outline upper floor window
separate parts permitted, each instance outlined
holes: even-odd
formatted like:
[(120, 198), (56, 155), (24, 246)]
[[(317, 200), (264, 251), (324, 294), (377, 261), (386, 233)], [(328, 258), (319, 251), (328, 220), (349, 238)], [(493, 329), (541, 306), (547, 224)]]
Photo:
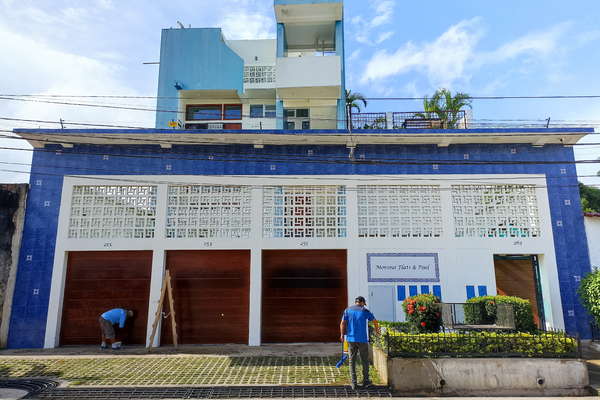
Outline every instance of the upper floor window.
[(242, 104), (217, 104), (215, 105), (188, 105), (186, 111), (186, 121), (203, 120), (242, 120)]
[(186, 120), (222, 120), (222, 105), (194, 105), (192, 106), (187, 106), (186, 115)]
[(276, 118), (276, 105), (250, 104), (250, 118)]
[(232, 105), (224, 105), (224, 118), (222, 119), (231, 119), (240, 120), (242, 117), (242, 105), (240, 104), (234, 104)]

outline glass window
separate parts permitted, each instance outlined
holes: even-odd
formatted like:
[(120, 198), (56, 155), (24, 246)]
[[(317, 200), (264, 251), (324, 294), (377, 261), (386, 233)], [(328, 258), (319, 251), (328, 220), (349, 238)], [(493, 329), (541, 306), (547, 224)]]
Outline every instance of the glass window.
[(187, 106), (186, 120), (221, 120), (221, 105), (199, 105), (197, 106)]
[(229, 119), (240, 120), (242, 117), (242, 107), (241, 103), (236, 105), (225, 105), (224, 108), (224, 119)]
[(254, 104), (250, 105), (250, 117), (253, 118), (262, 118), (263, 116), (263, 105), (261, 104)]
[(286, 129), (289, 130), (294, 130), (295, 128), (295, 122), (291, 121), (286, 121)]
[(310, 121), (302, 121), (302, 129), (305, 130), (309, 130), (310, 128)]
[(285, 116), (288, 117), (295, 117), (296, 115), (295, 111), (297, 110), (291, 109), (286, 109), (285, 112)]
[(296, 117), (301, 118), (305, 118), (309, 117), (309, 110), (307, 109), (297, 109), (296, 112)]
[(275, 118), (276, 116), (276, 106), (274, 105), (265, 105), (265, 109), (264, 116), (267, 118)]

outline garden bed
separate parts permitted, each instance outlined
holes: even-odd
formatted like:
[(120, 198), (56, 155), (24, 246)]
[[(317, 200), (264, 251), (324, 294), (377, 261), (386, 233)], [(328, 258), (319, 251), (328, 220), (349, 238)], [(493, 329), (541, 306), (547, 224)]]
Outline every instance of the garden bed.
[(587, 395), (589, 381), (586, 362), (579, 359), (580, 346), (578, 340), (560, 332), (513, 333), (489, 332), (411, 333), (409, 325), (384, 323), (381, 335), (372, 334), (371, 338), (374, 345), (374, 363), (382, 381), (403, 394), (426, 395), (483, 396), (489, 395), (526, 396)]

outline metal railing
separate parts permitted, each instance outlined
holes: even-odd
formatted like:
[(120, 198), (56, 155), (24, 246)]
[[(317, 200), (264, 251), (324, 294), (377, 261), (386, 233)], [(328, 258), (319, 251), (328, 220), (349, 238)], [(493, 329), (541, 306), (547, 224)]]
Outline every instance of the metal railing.
[(363, 129), (466, 129), (468, 126), (466, 113), (463, 109), (459, 111), (435, 112), (415, 111), (417, 112), (399, 112), (355, 113), (351, 113), (351, 119), (352, 129), (358, 130)]
[(372, 343), (386, 353), (388, 357), (429, 358), (454, 357), (459, 358), (483, 358), (504, 357), (527, 358), (581, 358), (581, 352), (580, 340), (561, 331), (541, 331), (534, 333), (523, 333), (519, 332), (505, 333), (469, 331), (463, 331), (451, 333), (401, 333), (389, 328), (383, 329), (379, 335), (374, 330), (370, 328), (370, 338)]
[(352, 129), (388, 129), (388, 119), (386, 113), (354, 113), (351, 115), (352, 125)]

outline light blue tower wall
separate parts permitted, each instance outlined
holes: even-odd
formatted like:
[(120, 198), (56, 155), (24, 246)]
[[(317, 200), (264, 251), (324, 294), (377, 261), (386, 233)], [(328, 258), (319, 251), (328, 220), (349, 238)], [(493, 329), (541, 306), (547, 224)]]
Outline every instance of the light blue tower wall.
[(156, 128), (167, 128), (170, 120), (183, 120), (184, 116), (178, 113), (178, 90), (175, 86), (176, 82), (184, 90), (237, 90), (240, 95), (243, 91), (243, 77), (244, 61), (225, 42), (220, 28), (190, 28), (188, 29), (164, 29), (162, 32), (156, 121)]

